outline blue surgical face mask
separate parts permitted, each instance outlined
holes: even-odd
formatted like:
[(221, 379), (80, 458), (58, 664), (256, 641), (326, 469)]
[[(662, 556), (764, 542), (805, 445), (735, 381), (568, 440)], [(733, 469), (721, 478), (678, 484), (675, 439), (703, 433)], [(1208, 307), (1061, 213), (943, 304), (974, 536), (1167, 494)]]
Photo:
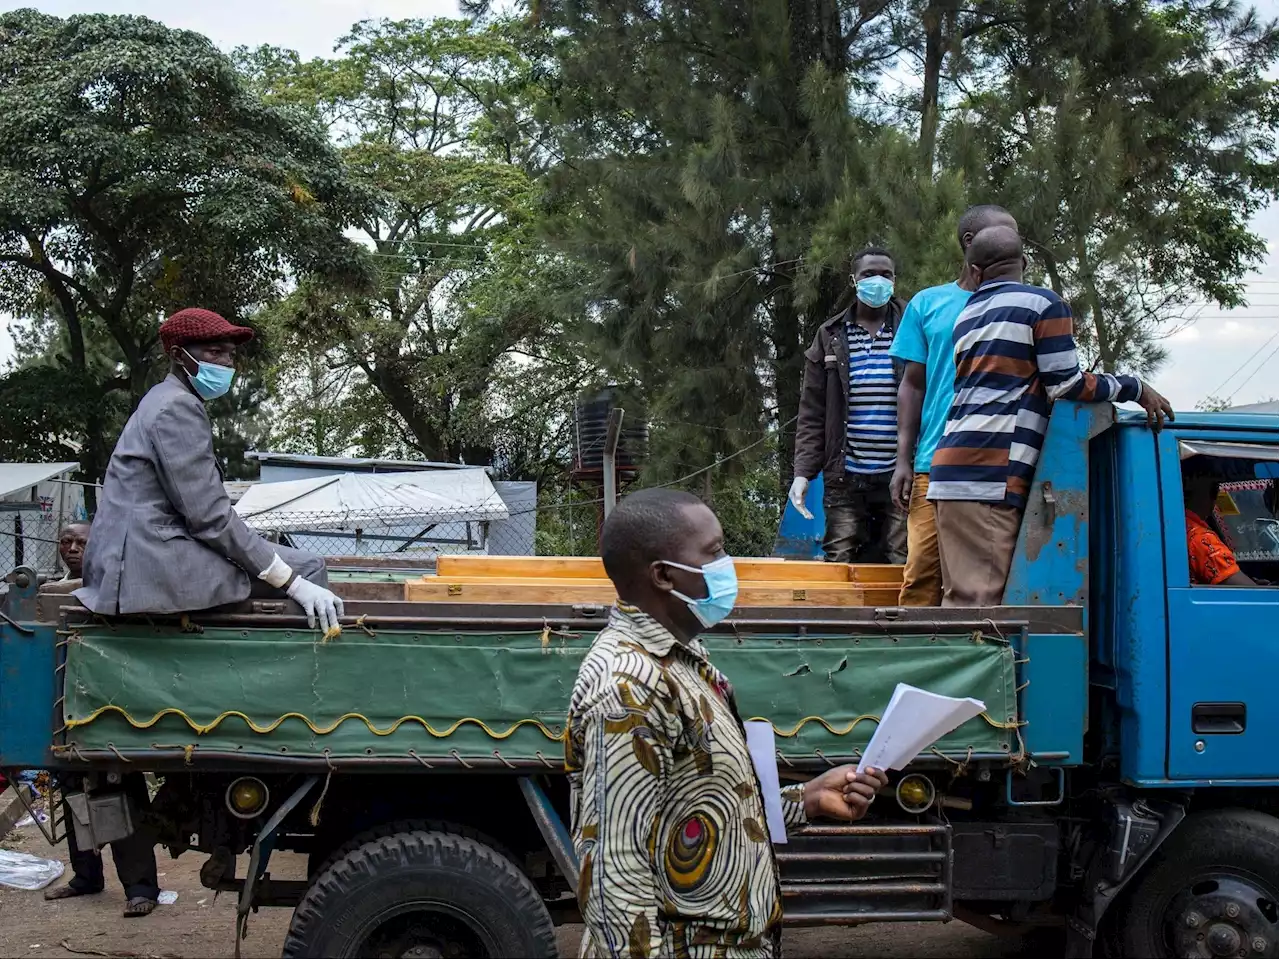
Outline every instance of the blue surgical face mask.
[(699, 568), (664, 560), (665, 565), (688, 571), (702, 574), (707, 588), (707, 597), (695, 599), (673, 590), (673, 595), (683, 600), (703, 627), (709, 628), (726, 619), (734, 607), (738, 593), (738, 581), (732, 556), (725, 556)]
[(226, 394), (232, 385), (235, 373), (233, 368), (196, 360), (184, 349), (189, 359), (197, 364), (197, 371), (195, 375), (187, 374), (188, 379), (196, 393), (205, 401), (210, 401)]
[(872, 276), (856, 281), (857, 298), (869, 307), (876, 308), (884, 306), (892, 296), (894, 287), (893, 280), (880, 276)]

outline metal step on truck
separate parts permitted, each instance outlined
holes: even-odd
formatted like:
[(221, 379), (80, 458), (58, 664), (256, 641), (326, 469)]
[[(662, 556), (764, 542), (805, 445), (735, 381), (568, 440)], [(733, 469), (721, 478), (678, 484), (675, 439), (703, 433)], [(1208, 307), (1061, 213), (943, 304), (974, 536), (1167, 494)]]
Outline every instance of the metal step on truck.
[[(1277, 957), (1277, 587), (1276, 540), (1277, 416), (1187, 414), (1159, 434), (1109, 407), (1056, 405), (1001, 608), (897, 609), (891, 588), (854, 585), (862, 606), (823, 586), (818, 564), (780, 564), (792, 590), (775, 603), (766, 591), (706, 637), (712, 658), (735, 684), (744, 715), (772, 722), (781, 779), (796, 782), (859, 755), (898, 682), (984, 701), (987, 711), (933, 744), (892, 781), (862, 823), (809, 826), (779, 849), (786, 923), (801, 925), (960, 919), (993, 931), (1043, 936), (1044, 955), (1154, 957)], [(42, 593), (32, 569), (12, 570), (0, 621), (0, 771), (51, 768), (61, 784), (62, 811), (47, 828), (97, 845), (145, 828), (173, 854), (204, 853), (203, 883), (238, 895), (237, 949), (249, 913), (267, 905), (294, 909), (286, 956), (554, 956), (553, 925), (578, 920), (563, 761), (564, 713), (580, 660), (609, 611), (596, 583), (539, 582), (496, 598), (466, 582), (411, 569), (333, 570), (348, 605), (343, 635), (325, 643), (290, 604), (259, 601), (177, 617), (95, 618), (65, 595)], [(1219, 475), (1222, 490), (1212, 521), (1256, 586), (1193, 584), (1182, 481), (1190, 466)], [(273, 879), (270, 857), (281, 849), (308, 856), (307, 880)], [(160, 790), (147, 806), (127, 784), (140, 773), (154, 773)]]

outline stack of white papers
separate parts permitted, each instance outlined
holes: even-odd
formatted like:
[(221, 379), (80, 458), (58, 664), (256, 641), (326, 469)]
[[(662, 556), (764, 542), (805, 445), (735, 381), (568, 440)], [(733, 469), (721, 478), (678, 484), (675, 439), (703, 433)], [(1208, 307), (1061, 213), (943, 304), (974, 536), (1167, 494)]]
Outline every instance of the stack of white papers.
[(788, 841), (782, 809), (774, 731), (770, 721), (750, 720), (744, 722), (748, 750), (760, 782), (765, 809), (767, 826), (773, 844), (784, 844)]
[(860, 773), (868, 767), (884, 770), (904, 768), (928, 746), (985, 710), (984, 702), (971, 698), (955, 698), (941, 695), (900, 683), (897, 687), (857, 768)]

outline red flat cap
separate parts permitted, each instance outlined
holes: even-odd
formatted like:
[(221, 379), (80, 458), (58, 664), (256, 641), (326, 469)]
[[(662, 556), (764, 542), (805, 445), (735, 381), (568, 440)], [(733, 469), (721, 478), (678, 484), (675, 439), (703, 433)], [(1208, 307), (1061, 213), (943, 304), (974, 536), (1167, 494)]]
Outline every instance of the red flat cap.
[(175, 313), (161, 324), (159, 332), (163, 348), (166, 354), (175, 346), (191, 343), (218, 341), (229, 341), (237, 344), (247, 342), (255, 337), (252, 329), (232, 324), (215, 312), (200, 308), (186, 308)]

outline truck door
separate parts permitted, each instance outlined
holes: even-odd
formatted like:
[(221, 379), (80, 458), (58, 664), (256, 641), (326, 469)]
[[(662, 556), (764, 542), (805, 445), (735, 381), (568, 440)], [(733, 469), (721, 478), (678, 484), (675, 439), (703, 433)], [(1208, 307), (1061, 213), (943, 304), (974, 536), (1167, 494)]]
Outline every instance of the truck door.
[[(1172, 780), (1276, 780), (1280, 743), (1275, 718), (1277, 673), (1280, 668), (1277, 635), (1278, 591), (1276, 517), (1277, 442), (1275, 434), (1166, 433), (1160, 439), (1160, 468), (1165, 530), (1169, 661), (1167, 775)], [(1226, 549), (1220, 552), (1203, 534), (1206, 526)], [(1230, 574), (1232, 557), (1239, 570), (1257, 585)]]

